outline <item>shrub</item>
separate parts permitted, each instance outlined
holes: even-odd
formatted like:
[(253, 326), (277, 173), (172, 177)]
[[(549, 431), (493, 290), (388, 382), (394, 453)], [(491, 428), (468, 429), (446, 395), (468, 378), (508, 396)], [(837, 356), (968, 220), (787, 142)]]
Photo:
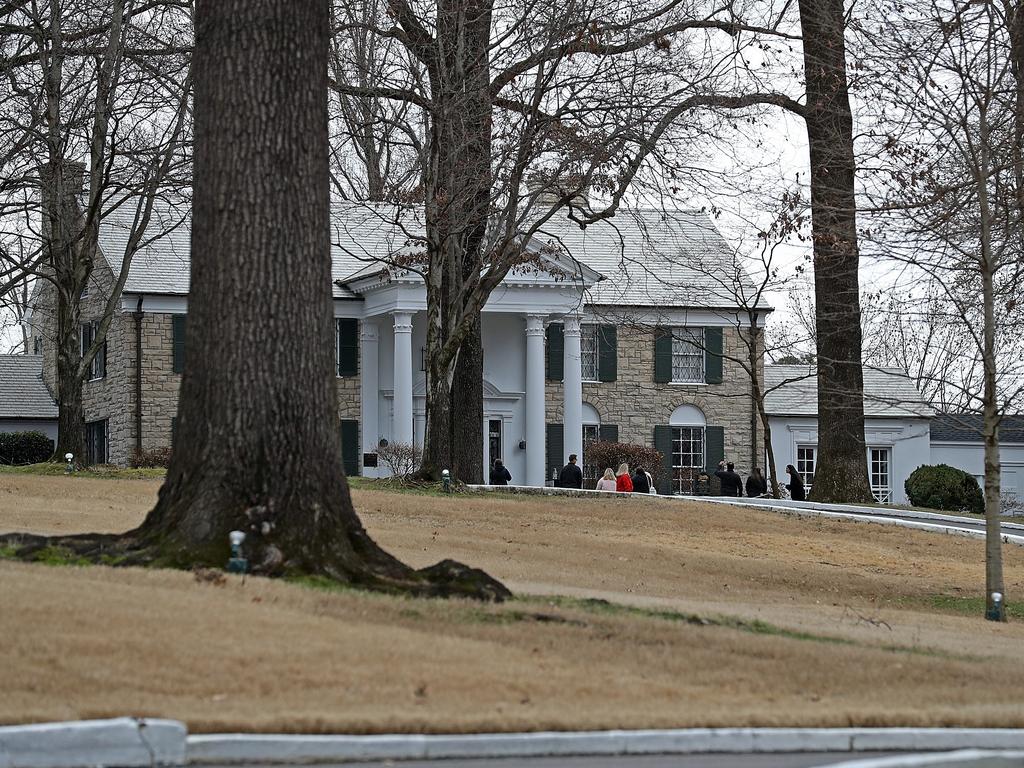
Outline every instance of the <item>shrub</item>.
[(984, 501), (982, 492), (975, 478), (962, 470), (944, 464), (919, 466), (905, 482), (905, 491), (912, 505), (950, 511), (968, 511), (978, 513), (984, 513)]
[(605, 468), (611, 467), (613, 471), (617, 471), (620, 464), (624, 462), (628, 463), (631, 473), (638, 466), (649, 472), (657, 483), (664, 471), (663, 464), (663, 455), (652, 447), (638, 444), (603, 441), (588, 441), (584, 447), (584, 454), (586, 463), (597, 468), (598, 478), (602, 475)]
[(379, 445), (377, 450), (378, 460), (391, 471), (392, 475), (401, 478), (405, 478), (413, 474), (419, 467), (421, 459), (421, 453), (420, 448), (412, 444), (406, 443), (391, 442)]
[(41, 432), (35, 431), (26, 432), (0, 433), (0, 465), (23, 465), (40, 463), (50, 459), (54, 451), (54, 442)]
[(132, 468), (168, 468), (172, 450), (168, 447), (149, 449), (134, 448), (129, 460), (129, 466)]

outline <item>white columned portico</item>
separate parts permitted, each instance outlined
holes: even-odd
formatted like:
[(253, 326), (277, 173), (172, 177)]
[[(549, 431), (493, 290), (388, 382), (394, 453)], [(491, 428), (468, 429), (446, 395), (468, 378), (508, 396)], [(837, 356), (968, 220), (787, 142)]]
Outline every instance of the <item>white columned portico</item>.
[(396, 443), (413, 444), (413, 381), (412, 358), (412, 314), (408, 312), (393, 312), (394, 328), (394, 376), (392, 441)]
[(545, 399), (544, 316), (531, 314), (526, 316), (526, 471), (525, 484), (532, 486), (543, 486), (545, 481)]
[[(362, 453), (376, 453), (380, 436), (378, 408), (379, 399), (379, 332), (376, 323), (364, 319), (360, 324), (361, 328), (360, 339), (360, 368)], [(363, 472), (376, 477), (377, 471), (373, 468), (366, 468)]]
[(580, 316), (573, 314), (565, 316), (563, 330), (564, 347), (563, 358), (563, 447), (566, 455), (558, 458), (560, 463), (566, 462), (568, 455), (576, 453), (578, 457), (578, 466), (583, 467), (582, 410), (582, 369)]

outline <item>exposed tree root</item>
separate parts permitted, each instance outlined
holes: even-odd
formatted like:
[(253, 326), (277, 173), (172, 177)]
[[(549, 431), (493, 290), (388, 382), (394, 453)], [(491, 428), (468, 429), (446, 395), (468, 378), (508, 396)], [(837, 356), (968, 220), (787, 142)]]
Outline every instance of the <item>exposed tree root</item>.
[[(274, 576), (322, 576), (337, 582), (368, 590), (419, 597), (456, 597), (501, 603), (513, 594), (501, 583), (483, 571), (448, 559), (419, 570), (413, 570), (377, 549), (385, 557), (374, 557), (356, 568), (329, 557), (318, 563), (286, 560), (280, 553), (278, 558), (263, 557), (252, 569), (253, 575)], [(190, 560), (170, 551), (164, 543), (152, 543), (138, 529), (122, 534), (85, 534), (65, 536), (45, 536), (23, 533), (0, 534), (0, 547), (9, 550), (12, 557), (22, 561), (73, 564), (96, 564), (116, 566), (195, 568), (217, 566), (200, 558)]]

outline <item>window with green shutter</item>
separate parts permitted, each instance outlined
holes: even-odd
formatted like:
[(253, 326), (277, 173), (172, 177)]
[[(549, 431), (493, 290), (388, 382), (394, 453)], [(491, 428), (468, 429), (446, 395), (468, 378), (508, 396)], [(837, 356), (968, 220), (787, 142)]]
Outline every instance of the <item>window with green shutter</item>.
[(172, 315), (172, 371), (175, 373), (182, 373), (184, 369), (185, 351), (186, 315)]
[(654, 382), (659, 383), (668, 383), (672, 381), (672, 358), (673, 338), (671, 329), (660, 327), (655, 329), (654, 340), (655, 345), (654, 356)]
[(598, 334), (598, 376), (600, 382), (614, 382), (617, 377), (617, 328), (613, 325), (601, 325)]
[(550, 381), (562, 381), (564, 373), (564, 341), (563, 324), (557, 323), (550, 323), (546, 330), (546, 378)]
[(615, 424), (602, 424), (598, 426), (599, 439), (604, 442), (618, 442), (618, 426)]
[(341, 433), (342, 454), (344, 471), (347, 476), (358, 476), (360, 472), (359, 427), (359, 420), (344, 419), (340, 421)]
[(705, 381), (709, 384), (720, 384), (723, 380), (723, 327), (705, 327), (704, 331), (705, 363)]
[(337, 375), (341, 377), (354, 376), (358, 374), (359, 343), (359, 323), (357, 319), (349, 318), (336, 318), (336, 335), (337, 345), (336, 349)]
[(724, 427), (716, 426), (707, 426), (705, 429), (705, 438), (706, 468), (712, 472), (718, 468), (718, 464), (725, 459)]
[(562, 423), (547, 423), (546, 428), (546, 462), (547, 466), (546, 481), (556, 477), (564, 464), (565, 459), (562, 455), (564, 443), (563, 437), (564, 433)]
[(668, 425), (659, 425), (654, 427), (654, 448), (662, 455), (661, 470), (656, 481), (658, 494), (669, 495), (674, 492), (673, 483), (674, 471), (672, 458), (673, 454), (673, 428)]

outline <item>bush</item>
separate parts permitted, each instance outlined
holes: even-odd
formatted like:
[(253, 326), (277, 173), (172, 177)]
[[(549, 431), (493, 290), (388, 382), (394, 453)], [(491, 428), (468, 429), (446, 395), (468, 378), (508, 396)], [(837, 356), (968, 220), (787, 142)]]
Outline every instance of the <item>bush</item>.
[(628, 463), (631, 473), (638, 466), (649, 472), (657, 483), (664, 471), (663, 464), (663, 455), (652, 447), (638, 444), (602, 441), (588, 441), (584, 447), (584, 455), (586, 463), (596, 467), (599, 479), (606, 468), (611, 468), (615, 473), (622, 462)]
[(168, 447), (163, 447), (149, 450), (134, 448), (129, 460), (129, 466), (132, 468), (168, 468), (172, 450)]
[(50, 459), (54, 451), (54, 442), (41, 432), (35, 431), (27, 432), (0, 433), (0, 465), (24, 465), (40, 463)]
[(417, 445), (406, 443), (389, 442), (378, 446), (377, 453), (379, 462), (389, 469), (392, 475), (401, 478), (407, 478), (420, 468), (421, 452)]
[(918, 467), (905, 482), (905, 491), (912, 505), (950, 511), (968, 511), (980, 514), (984, 512), (984, 498), (976, 479), (971, 475), (959, 469), (944, 464), (935, 466), (927, 465)]

